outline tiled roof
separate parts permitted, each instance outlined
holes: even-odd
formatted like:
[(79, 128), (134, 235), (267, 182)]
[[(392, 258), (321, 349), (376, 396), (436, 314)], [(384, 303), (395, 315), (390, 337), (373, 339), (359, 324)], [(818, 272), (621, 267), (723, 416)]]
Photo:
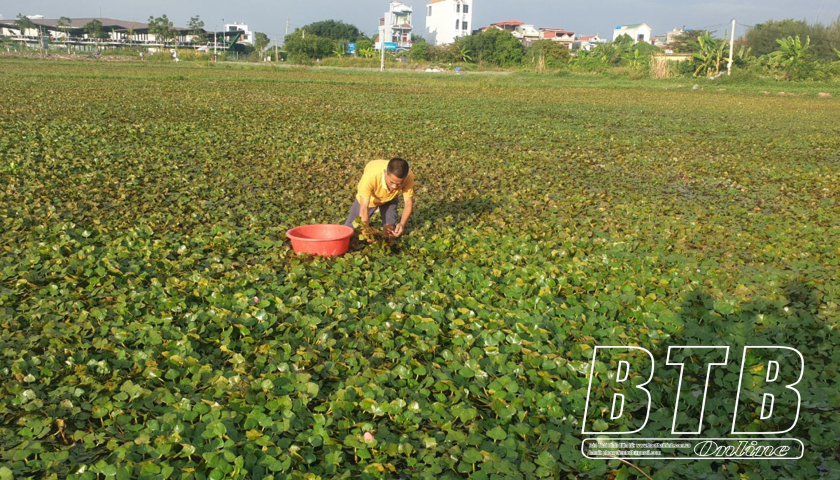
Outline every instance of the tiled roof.
[[(148, 28), (148, 24), (144, 23), (105, 18), (72, 18), (68, 28), (84, 28), (90, 21), (99, 20), (105, 28), (114, 27), (126, 29), (144, 29)], [(57, 28), (58, 19), (35, 19), (32, 20), (34, 24), (52, 28)]]
[(540, 28), (541, 31), (547, 31), (559, 33), (564, 34), (573, 34), (576, 32), (571, 31), (567, 31), (563, 29), (551, 28)]
[(499, 22), (491, 24), (491, 26), (493, 25), (506, 26), (504, 25), (511, 26), (517, 26), (524, 25), (524, 22), (518, 21), (506, 21), (502, 22)]

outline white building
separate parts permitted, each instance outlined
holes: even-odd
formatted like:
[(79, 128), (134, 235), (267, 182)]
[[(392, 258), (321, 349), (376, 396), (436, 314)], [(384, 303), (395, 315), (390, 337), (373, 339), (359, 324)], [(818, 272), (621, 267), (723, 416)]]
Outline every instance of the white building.
[(393, 0), (390, 4), (389, 11), (384, 14), (379, 23), (379, 36), (374, 49), (380, 49), (381, 42), (384, 37), (386, 43), (396, 43), (397, 51), (401, 50), (410, 49), (412, 44), (412, 20), (413, 8), (404, 4)]
[(246, 43), (252, 45), (254, 44), (254, 32), (250, 31), (250, 30), (247, 24), (236, 22), (231, 23), (227, 23), (224, 25), (225, 37), (230, 37), (236, 34), (231, 32), (241, 31), (242, 32), (239, 37), (236, 41), (238, 43)]
[(677, 37), (687, 32), (684, 28), (676, 28), (668, 32), (667, 31), (665, 43), (669, 45), (673, 43)]
[(630, 36), (634, 41), (634, 43), (644, 42), (649, 43), (651, 38), (652, 28), (644, 22), (640, 24), (626, 25), (621, 25), (616, 27), (613, 33), (613, 42), (619, 37), (626, 34)]
[(535, 25), (521, 25), (517, 26), (512, 34), (522, 42), (527, 45), (541, 38), (540, 31), (533, 26)]
[(573, 49), (578, 50), (583, 50), (590, 51), (594, 49), (597, 45), (607, 43), (607, 40), (601, 38), (597, 35), (580, 36), (573, 44)]
[(470, 35), (473, 24), (473, 0), (431, 0), (426, 7), (426, 30), (435, 45), (444, 45), (453, 43), (458, 37)]

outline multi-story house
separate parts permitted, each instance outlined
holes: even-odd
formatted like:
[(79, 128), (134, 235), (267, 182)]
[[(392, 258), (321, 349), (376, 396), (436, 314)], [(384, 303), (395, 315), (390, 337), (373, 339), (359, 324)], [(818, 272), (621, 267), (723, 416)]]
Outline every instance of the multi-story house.
[(552, 28), (540, 28), (540, 38), (553, 41), (562, 45), (566, 46), (566, 48), (571, 49), (575, 39), (575, 32)]
[(381, 47), (381, 38), (387, 43), (392, 43), (396, 44), (396, 51), (410, 49), (412, 44), (412, 17), (413, 9), (405, 4), (395, 1), (390, 2), (389, 11), (379, 20), (379, 36), (375, 46), (377, 50)]
[(457, 37), (471, 35), (472, 20), (473, 14), (473, 0), (431, 0), (426, 7), (426, 30), (435, 45), (444, 45), (453, 43)]

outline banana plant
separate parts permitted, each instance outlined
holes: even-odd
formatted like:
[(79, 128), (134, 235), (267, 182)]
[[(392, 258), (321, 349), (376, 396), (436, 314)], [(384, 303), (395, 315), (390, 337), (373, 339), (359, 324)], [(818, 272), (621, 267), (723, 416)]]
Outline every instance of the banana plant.
[(603, 44), (597, 46), (594, 52), (596, 56), (600, 59), (602, 63), (611, 64), (616, 63), (621, 57), (621, 53), (620, 49), (616, 47), (613, 43), (609, 43)]
[(456, 52), (456, 60), (460, 62), (470, 62), (474, 59), (471, 55), (471, 51), (465, 47), (460, 47)]
[(635, 48), (623, 56), (627, 60), (630, 67), (635, 68), (640, 66), (642, 61), (642, 57), (640, 51)]
[(810, 37), (806, 37), (806, 41), (802, 43), (798, 34), (795, 38), (790, 36), (775, 40), (779, 44), (783, 59), (783, 64), (787, 67), (794, 67), (803, 62), (807, 52), (811, 47), (810, 42)]
[(699, 64), (694, 73), (694, 76), (699, 76), (702, 71), (705, 76), (712, 76), (720, 73), (721, 66), (725, 57), (726, 39), (722, 40), (713, 39), (708, 32), (704, 32), (704, 34), (698, 37), (699, 52), (694, 53), (694, 58)]

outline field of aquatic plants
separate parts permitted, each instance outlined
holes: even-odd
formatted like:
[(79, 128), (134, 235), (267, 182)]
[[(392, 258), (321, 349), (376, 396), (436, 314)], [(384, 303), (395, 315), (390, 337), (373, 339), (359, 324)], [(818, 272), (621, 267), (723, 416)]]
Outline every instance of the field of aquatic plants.
[[(761, 91), (698, 89), (672, 82), (608, 82), (585, 77), (443, 76), (295, 69), (283, 70), (1, 60), (0, 76), (0, 479), (393, 477), (558, 478), (837, 478), (840, 401), (838, 331), (840, 276), (840, 103), (799, 85), (802, 96), (763, 95)], [(784, 461), (634, 460), (633, 464), (584, 458), (580, 452), (582, 423), (594, 345), (634, 345), (649, 349), (657, 360), (650, 420), (641, 437), (668, 437), (679, 371), (664, 364), (669, 345), (730, 346), (729, 364), (713, 370), (702, 434), (714, 438), (729, 434), (744, 345), (787, 345), (803, 351), (802, 408), (795, 428), (785, 435), (805, 442), (804, 458)], [(343, 222), (365, 161), (399, 155), (409, 160), (417, 178), (417, 203), (409, 231), (392, 249), (369, 245), (334, 260), (294, 256), (283, 232), (304, 223)], [(609, 411), (598, 412), (595, 429), (628, 427), (626, 418), (611, 426)], [(794, 410), (782, 408), (774, 422), (789, 425)], [(591, 394), (603, 403), (612, 393), (601, 387)], [(597, 376), (616, 367), (598, 362)], [(687, 404), (696, 415), (699, 403), (692, 395)]]

